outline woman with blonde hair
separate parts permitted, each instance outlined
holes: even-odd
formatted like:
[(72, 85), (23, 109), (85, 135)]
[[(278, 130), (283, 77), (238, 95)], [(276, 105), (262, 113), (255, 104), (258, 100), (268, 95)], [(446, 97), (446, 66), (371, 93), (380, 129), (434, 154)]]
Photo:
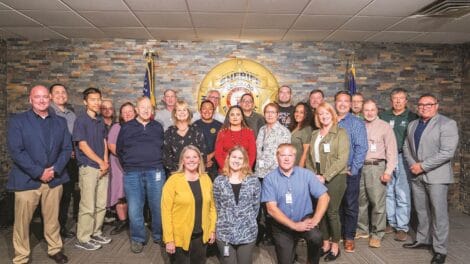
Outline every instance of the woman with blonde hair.
[(163, 188), (161, 204), (161, 208), (163, 232), (163, 238), (166, 245), (166, 251), (170, 256), (171, 263), (189, 263), (194, 264), (206, 262), (206, 251), (207, 243), (212, 244), (215, 240), (216, 209), (215, 211), (212, 189), (212, 181), (205, 171), (202, 155), (198, 148), (192, 145), (188, 145), (182, 149), (179, 161), (179, 170), (168, 179)]
[(339, 209), (346, 187), (347, 165), (349, 154), (349, 140), (346, 130), (338, 127), (338, 118), (334, 109), (330, 104), (323, 102), (316, 108), (315, 115), (315, 125), (320, 128), (312, 132), (307, 168), (312, 169), (317, 175), (320, 181), (326, 185), (330, 199), (329, 205), (326, 213), (320, 223), (320, 230), (322, 234), (323, 243), (322, 250), (322, 255), (326, 255), (324, 261), (333, 261), (340, 256), (339, 243), (341, 236), (341, 226), (340, 222)]
[(189, 108), (189, 105), (184, 100), (178, 100), (175, 105), (172, 114), (174, 125), (169, 127), (165, 132), (164, 137), (163, 158), (163, 162), (168, 175), (176, 171), (178, 167), (178, 161), (182, 149), (186, 146), (191, 145), (198, 146), (198, 147), (206, 161), (207, 149), (205, 139), (202, 131), (191, 124), (192, 117), (192, 113)]
[(242, 146), (235, 146), (229, 150), (223, 166), (222, 174), (217, 177), (214, 182), (214, 198), (218, 216), (216, 225), (217, 245), (221, 254), (221, 262), (225, 264), (248, 263), (252, 263), (253, 251), (256, 241), (258, 228), (256, 219), (260, 205), (260, 196), (261, 186), (259, 181), (252, 173), (247, 152)]

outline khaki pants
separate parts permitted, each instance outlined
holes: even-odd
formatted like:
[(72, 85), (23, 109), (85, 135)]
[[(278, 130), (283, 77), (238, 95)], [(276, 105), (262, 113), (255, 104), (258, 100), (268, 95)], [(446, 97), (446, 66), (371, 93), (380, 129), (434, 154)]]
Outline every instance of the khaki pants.
[(89, 241), (91, 236), (101, 235), (102, 231), (101, 231), (106, 211), (106, 207), (108, 187), (108, 175), (100, 176), (100, 170), (89, 166), (80, 166), (79, 171), (79, 185), (81, 198), (79, 206), (77, 229), (77, 238), (79, 242), (84, 243)]
[(13, 233), (13, 244), (15, 251), (15, 256), (12, 263), (26, 263), (29, 261), (30, 249), (30, 242), (29, 238), (30, 224), (35, 210), (41, 201), (41, 209), (44, 222), (44, 235), (48, 245), (48, 254), (53, 255), (61, 251), (63, 245), (60, 235), (60, 227), (58, 219), (59, 211), (59, 205), (62, 194), (62, 185), (51, 188), (46, 184), (41, 184), (40, 188), (35, 190), (19, 191), (15, 192), (15, 217)]
[[(358, 231), (362, 233), (367, 233), (376, 239), (382, 239), (385, 233), (386, 221), (386, 195), (387, 185), (381, 182), (380, 178), (383, 174), (385, 170), (385, 162), (383, 161), (378, 165), (363, 165), (360, 184), (359, 207)], [(371, 208), (371, 213), (369, 218), (369, 205)]]

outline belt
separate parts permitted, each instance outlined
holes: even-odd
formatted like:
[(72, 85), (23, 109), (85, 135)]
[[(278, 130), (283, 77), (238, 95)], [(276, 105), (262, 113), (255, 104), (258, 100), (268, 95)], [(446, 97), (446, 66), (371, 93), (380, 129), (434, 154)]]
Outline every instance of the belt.
[(364, 161), (364, 165), (380, 165), (381, 162), (386, 161), (383, 159), (379, 159), (375, 160), (368, 160)]

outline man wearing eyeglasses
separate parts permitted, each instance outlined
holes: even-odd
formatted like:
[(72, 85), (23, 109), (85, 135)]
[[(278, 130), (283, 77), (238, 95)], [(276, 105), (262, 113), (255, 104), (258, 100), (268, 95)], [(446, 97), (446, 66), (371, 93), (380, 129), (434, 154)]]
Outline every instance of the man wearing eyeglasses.
[(420, 118), (410, 123), (404, 145), (403, 150), (412, 174), (411, 185), (414, 206), (417, 212), (418, 224), (415, 242), (406, 244), (402, 247), (413, 249), (426, 248), (432, 245), (434, 255), (431, 263), (445, 263), (447, 252), (449, 228), (447, 201), (448, 184), (453, 183), (453, 177), (451, 160), (455, 153), (459, 138), (457, 125), (455, 121), (438, 113), (439, 104), (437, 98), (431, 94), (424, 94), (418, 100), (418, 113)]

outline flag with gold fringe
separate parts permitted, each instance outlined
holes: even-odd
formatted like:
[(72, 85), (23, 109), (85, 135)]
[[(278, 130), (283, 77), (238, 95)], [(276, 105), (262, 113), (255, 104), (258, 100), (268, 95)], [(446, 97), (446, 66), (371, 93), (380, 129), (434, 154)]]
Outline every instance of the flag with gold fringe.
[(157, 106), (156, 105), (155, 94), (154, 95), (155, 90), (154, 77), (154, 63), (153, 54), (150, 53), (146, 54), (146, 71), (144, 79), (143, 94), (144, 96), (149, 97), (153, 107)]
[(348, 60), (346, 68), (345, 81), (345, 89), (347, 89), (351, 95), (355, 94), (357, 92), (356, 85), (356, 80), (355, 82), (356, 76), (355, 71), (354, 62), (349, 63), (349, 60)]

